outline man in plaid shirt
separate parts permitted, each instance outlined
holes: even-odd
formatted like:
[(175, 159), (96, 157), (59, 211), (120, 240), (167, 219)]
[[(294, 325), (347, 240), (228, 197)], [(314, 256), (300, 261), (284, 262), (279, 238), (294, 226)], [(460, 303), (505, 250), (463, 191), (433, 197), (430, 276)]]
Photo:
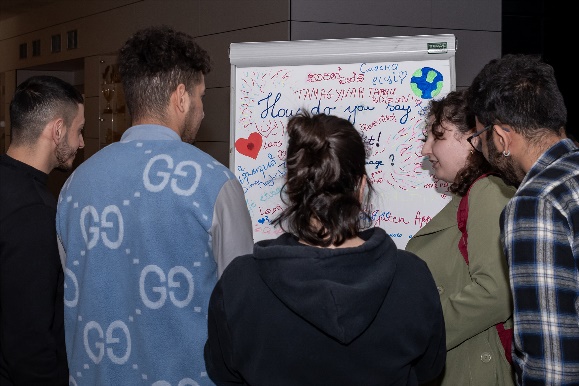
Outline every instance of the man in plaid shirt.
[(579, 385), (579, 152), (575, 142), (565, 136), (567, 112), (562, 95), (557, 86), (553, 68), (536, 57), (518, 54), (491, 60), (475, 78), (469, 90), (468, 101), (477, 118), (477, 132), (472, 140), (481, 141), (485, 157), (504, 174), (506, 180), (519, 188), (502, 213), (500, 224), (505, 254), (508, 258), (511, 286), (514, 299), (514, 330), (513, 363), (517, 385)]

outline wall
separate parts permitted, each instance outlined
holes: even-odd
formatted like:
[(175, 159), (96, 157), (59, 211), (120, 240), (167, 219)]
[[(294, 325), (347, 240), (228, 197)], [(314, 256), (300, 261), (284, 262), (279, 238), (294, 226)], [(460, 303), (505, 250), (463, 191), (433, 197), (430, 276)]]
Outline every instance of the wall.
[[(4, 108), (6, 118), (9, 100), (16, 84), (16, 70), (76, 59), (84, 60), (84, 89), (86, 101), (86, 119), (84, 160), (99, 149), (98, 119), (100, 86), (99, 63), (103, 58), (109, 58), (134, 31), (148, 25), (167, 24), (196, 36), (198, 42), (212, 55), (213, 71), (206, 77), (205, 117), (198, 135), (196, 145), (227, 165), (229, 161), (230, 70), (228, 49), (231, 42), (341, 38), (452, 33), (459, 39), (456, 57), (457, 88), (466, 87), (481, 67), (489, 60), (501, 55), (501, 0), (478, 0), (465, 2), (460, 0), (314, 0), (95, 0), (64, 1), (60, 0), (26, 14), (3, 21), (0, 25), (0, 52), (8, 54), (0, 55), (0, 73), (4, 73), (6, 89)], [(50, 37), (56, 33), (64, 34), (71, 29), (78, 30), (78, 48), (54, 54), (42, 52), (41, 57), (18, 60), (18, 48), (21, 43), (41, 39), (42, 47), (50, 47)], [(7, 147), (9, 127), (5, 128)]]
[(565, 12), (567, 4), (560, 0), (503, 0), (502, 35), (502, 54), (513, 53), (519, 53), (541, 55), (544, 61), (553, 66), (558, 85), (563, 95), (568, 112), (567, 127), (567, 133), (577, 139), (579, 138), (579, 110), (571, 108), (576, 97), (577, 81), (570, 81), (575, 71), (575, 61), (570, 59), (569, 51), (565, 49), (565, 43), (574, 44), (573, 40), (566, 38), (572, 34), (572, 27), (576, 17), (573, 12)]
[[(208, 50), (214, 63), (212, 72), (207, 76), (206, 117), (199, 132), (197, 145), (215, 156), (222, 162), (227, 163), (229, 150), (229, 78), (228, 49), (229, 43), (235, 41), (272, 39), (289, 40), (287, 21), (289, 1), (228, 1), (184, 0), (98, 1), (81, 1), (60, 1), (22, 16), (10, 19), (0, 27), (0, 52), (13, 54), (0, 56), (0, 72), (6, 73), (7, 95), (12, 95), (15, 85), (16, 69), (43, 66), (50, 63), (84, 57), (84, 86), (86, 102), (85, 157), (92, 155), (99, 148), (98, 129), (98, 103), (100, 88), (99, 62), (115, 52), (134, 31), (147, 25), (167, 24), (198, 37), (199, 43)], [(40, 57), (23, 60), (17, 59), (19, 44), (41, 38), (42, 47), (50, 47), (50, 37), (57, 32), (65, 35), (70, 29), (77, 29), (79, 40), (78, 48), (74, 50), (64, 50), (57, 54), (43, 53)], [(6, 98), (5, 115), (10, 98)], [(225, 16), (222, 11), (225, 7), (229, 10)], [(248, 15), (239, 19), (239, 14)]]
[(458, 0), (362, 0), (354, 2), (347, 0), (291, 0), (291, 40), (409, 35), (453, 33), (457, 38), (456, 66), (457, 70), (457, 88), (466, 88), (483, 65), (491, 59), (501, 55), (501, 0), (468, 1)]

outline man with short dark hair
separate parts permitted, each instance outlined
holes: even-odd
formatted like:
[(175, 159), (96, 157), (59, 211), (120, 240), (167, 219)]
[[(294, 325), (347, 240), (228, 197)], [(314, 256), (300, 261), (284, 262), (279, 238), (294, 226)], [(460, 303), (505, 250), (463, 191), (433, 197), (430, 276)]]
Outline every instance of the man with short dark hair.
[(0, 385), (68, 385), (68, 369), (65, 348), (63, 313), (64, 272), (59, 255), (55, 225), (56, 199), (47, 187), (48, 174), (54, 169), (70, 170), (77, 151), (85, 146), (82, 133), (84, 123), (84, 101), (81, 93), (65, 81), (51, 76), (33, 76), (19, 85), (10, 104), (11, 142), (6, 154), (0, 155)]
[(486, 158), (503, 173), (505, 179), (518, 186), (518, 190), (502, 212), (500, 225), (505, 254), (508, 258), (511, 286), (514, 299), (514, 333), (513, 364), (518, 385), (579, 385), (579, 152), (575, 143), (565, 136), (567, 113), (552, 67), (534, 56), (517, 54), (491, 60), (475, 78), (469, 89), (468, 102), (476, 116), (478, 135), (473, 141), (482, 141), (482, 151)]

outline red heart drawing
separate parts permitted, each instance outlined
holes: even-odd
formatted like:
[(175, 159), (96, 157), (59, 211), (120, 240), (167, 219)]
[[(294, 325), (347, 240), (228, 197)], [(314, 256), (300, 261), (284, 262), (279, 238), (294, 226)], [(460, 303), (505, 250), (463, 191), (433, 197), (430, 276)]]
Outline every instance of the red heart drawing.
[(262, 144), (262, 136), (257, 132), (252, 132), (247, 139), (243, 138), (240, 138), (235, 141), (235, 147), (238, 152), (246, 156), (256, 159), (261, 148)]

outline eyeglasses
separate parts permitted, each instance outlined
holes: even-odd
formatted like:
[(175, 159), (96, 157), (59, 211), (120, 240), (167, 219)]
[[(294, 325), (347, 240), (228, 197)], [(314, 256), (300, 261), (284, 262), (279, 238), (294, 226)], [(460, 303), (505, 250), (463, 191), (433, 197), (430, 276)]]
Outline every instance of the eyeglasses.
[[(495, 124), (490, 124), (474, 134), (467, 138), (467, 140), (472, 147), (479, 152), (482, 152), (482, 141), (479, 140), (477, 146), (473, 145), (472, 140), (474, 138), (479, 136), (486, 131), (494, 127)], [(511, 132), (509, 131), (511, 130), (506, 127), (501, 126), (502, 130), (506, 131), (507, 132)]]
[(483, 133), (492, 128), (493, 128), (494, 124), (492, 124), (483, 128), (482, 130), (478, 131), (466, 139), (473, 148), (474, 149), (479, 152), (482, 152), (482, 141), (479, 140), (477, 146), (475, 146), (472, 142), (473, 139), (479, 136)]

